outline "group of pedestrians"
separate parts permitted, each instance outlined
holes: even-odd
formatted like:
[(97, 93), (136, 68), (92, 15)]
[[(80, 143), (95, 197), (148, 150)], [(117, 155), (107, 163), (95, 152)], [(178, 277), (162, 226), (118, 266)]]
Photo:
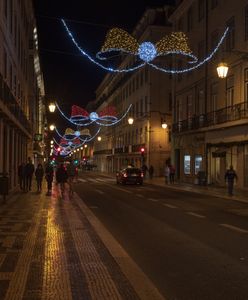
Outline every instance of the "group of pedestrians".
[(42, 190), (42, 184), (44, 176), (45, 174), (45, 178), (47, 182), (47, 195), (51, 195), (52, 184), (53, 178), (53, 167), (48, 163), (44, 170), (42, 164), (38, 164), (36, 170), (35, 168), (33, 162), (32, 164), (31, 158), (28, 158), (28, 162), (26, 163), (27, 164), (23, 163), (18, 167), (18, 174), (20, 189), (25, 192), (31, 191), (32, 187), (32, 183), (33, 175), (35, 175), (37, 186), (37, 191), (39, 194)]
[(165, 175), (165, 183), (167, 184), (171, 183), (169, 184), (174, 184), (175, 182), (175, 167), (171, 164), (168, 165), (167, 163), (165, 166), (164, 177)]
[(141, 168), (143, 173), (144, 178), (146, 178), (146, 175), (148, 171), (149, 177), (151, 180), (153, 177), (154, 172), (154, 168), (151, 164), (149, 168), (145, 165), (147, 164), (143, 164)]

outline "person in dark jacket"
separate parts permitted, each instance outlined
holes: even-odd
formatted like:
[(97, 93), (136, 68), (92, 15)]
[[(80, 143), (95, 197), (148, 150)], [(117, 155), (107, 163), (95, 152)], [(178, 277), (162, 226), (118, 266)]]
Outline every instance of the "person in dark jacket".
[(57, 170), (56, 173), (56, 180), (58, 184), (59, 184), (61, 189), (61, 193), (63, 194), (65, 190), (65, 183), (66, 183), (68, 178), (68, 174), (66, 170), (66, 169), (62, 163)]
[(22, 190), (24, 190), (25, 176), (25, 163), (21, 163), (23, 164), (19, 165), (18, 170), (18, 176), (20, 188)]
[(32, 162), (30, 157), (29, 156), (27, 164), (25, 166), (25, 191), (29, 191), (31, 190), (32, 178), (34, 171), (34, 166)]
[(41, 164), (38, 164), (37, 169), (36, 167), (35, 175), (37, 183), (37, 192), (41, 192), (42, 188), (42, 182), (44, 174), (44, 172), (43, 168)]
[(228, 187), (228, 193), (231, 197), (233, 195), (233, 191), (234, 181), (236, 178), (236, 182), (238, 178), (236, 173), (235, 170), (234, 171), (232, 164), (229, 169), (226, 171), (225, 176), (225, 181), (227, 181)]
[(49, 161), (48, 163), (45, 170), (45, 176), (47, 183), (47, 194), (45, 195), (50, 196), (51, 196), (52, 185), (54, 173), (53, 167)]
[(151, 164), (148, 171), (149, 173), (149, 178), (152, 179), (153, 178), (154, 168)]

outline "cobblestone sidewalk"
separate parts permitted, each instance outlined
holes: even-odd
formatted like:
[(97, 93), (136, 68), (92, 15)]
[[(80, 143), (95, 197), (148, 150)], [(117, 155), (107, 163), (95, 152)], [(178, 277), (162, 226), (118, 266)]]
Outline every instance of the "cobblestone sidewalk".
[[(47, 197), (43, 194), (30, 193), (24, 194), (9, 201), (0, 207), (0, 299), (63, 299), (68, 300), (75, 299), (111, 299), (163, 299), (145, 276), (141, 274), (133, 262), (127, 264), (127, 256), (115, 251), (120, 246), (114, 246), (114, 252), (110, 252), (98, 235), (102, 228), (99, 223), (85, 206), (80, 198), (75, 194), (71, 200), (66, 194), (61, 198), (54, 189), (52, 197)], [(111, 242), (109, 236), (103, 231), (106, 241)], [(98, 229), (98, 233), (92, 224), (95, 224)], [(127, 278), (130, 273), (131, 281)], [(115, 257), (111, 254), (116, 252)], [(125, 269), (123, 273), (121, 266)]]

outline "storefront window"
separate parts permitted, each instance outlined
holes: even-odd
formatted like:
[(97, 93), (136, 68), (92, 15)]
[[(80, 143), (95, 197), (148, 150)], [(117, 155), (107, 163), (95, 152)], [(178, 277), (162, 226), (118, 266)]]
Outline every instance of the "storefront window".
[(190, 174), (191, 172), (191, 156), (189, 155), (184, 155), (184, 174)]
[(200, 155), (196, 155), (195, 158), (195, 174), (196, 176), (201, 169), (202, 171), (202, 156)]

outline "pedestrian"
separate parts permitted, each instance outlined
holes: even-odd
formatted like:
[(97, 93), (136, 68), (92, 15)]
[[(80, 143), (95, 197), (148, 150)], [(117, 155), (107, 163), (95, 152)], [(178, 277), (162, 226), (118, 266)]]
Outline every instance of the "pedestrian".
[(56, 172), (56, 180), (59, 185), (60, 185), (61, 193), (63, 196), (65, 189), (65, 183), (66, 183), (68, 178), (68, 174), (66, 169), (63, 164), (63, 162), (59, 167)]
[(170, 171), (169, 166), (166, 164), (164, 172), (165, 180), (165, 184), (168, 184), (169, 183)]
[(41, 164), (38, 164), (38, 165), (35, 171), (35, 175), (37, 183), (37, 191), (38, 193), (42, 191), (42, 183), (44, 174), (44, 170)]
[(149, 178), (152, 179), (153, 178), (154, 168), (151, 164), (148, 171), (149, 173)]
[(144, 179), (146, 178), (146, 175), (148, 168), (144, 163), (141, 168), (143, 173)]
[(169, 171), (170, 183), (173, 184), (174, 184), (175, 176), (175, 167), (172, 165), (170, 165), (169, 167), (170, 173)]
[(24, 162), (20, 164), (18, 168), (18, 176), (20, 188), (22, 190), (24, 190), (25, 186), (24, 187), (25, 183), (25, 164)]
[(51, 196), (52, 185), (54, 173), (53, 166), (52, 168), (51, 162), (48, 161), (48, 163), (45, 170), (45, 176), (47, 183), (47, 191), (46, 195), (49, 196)]
[(234, 171), (232, 164), (229, 169), (226, 171), (225, 176), (225, 181), (227, 181), (228, 187), (228, 193), (231, 197), (233, 194), (233, 190), (234, 182), (235, 178), (237, 182), (238, 178), (235, 169)]
[(32, 178), (34, 171), (34, 166), (32, 162), (30, 157), (29, 156), (27, 164), (25, 166), (25, 191), (31, 191), (32, 179)]

